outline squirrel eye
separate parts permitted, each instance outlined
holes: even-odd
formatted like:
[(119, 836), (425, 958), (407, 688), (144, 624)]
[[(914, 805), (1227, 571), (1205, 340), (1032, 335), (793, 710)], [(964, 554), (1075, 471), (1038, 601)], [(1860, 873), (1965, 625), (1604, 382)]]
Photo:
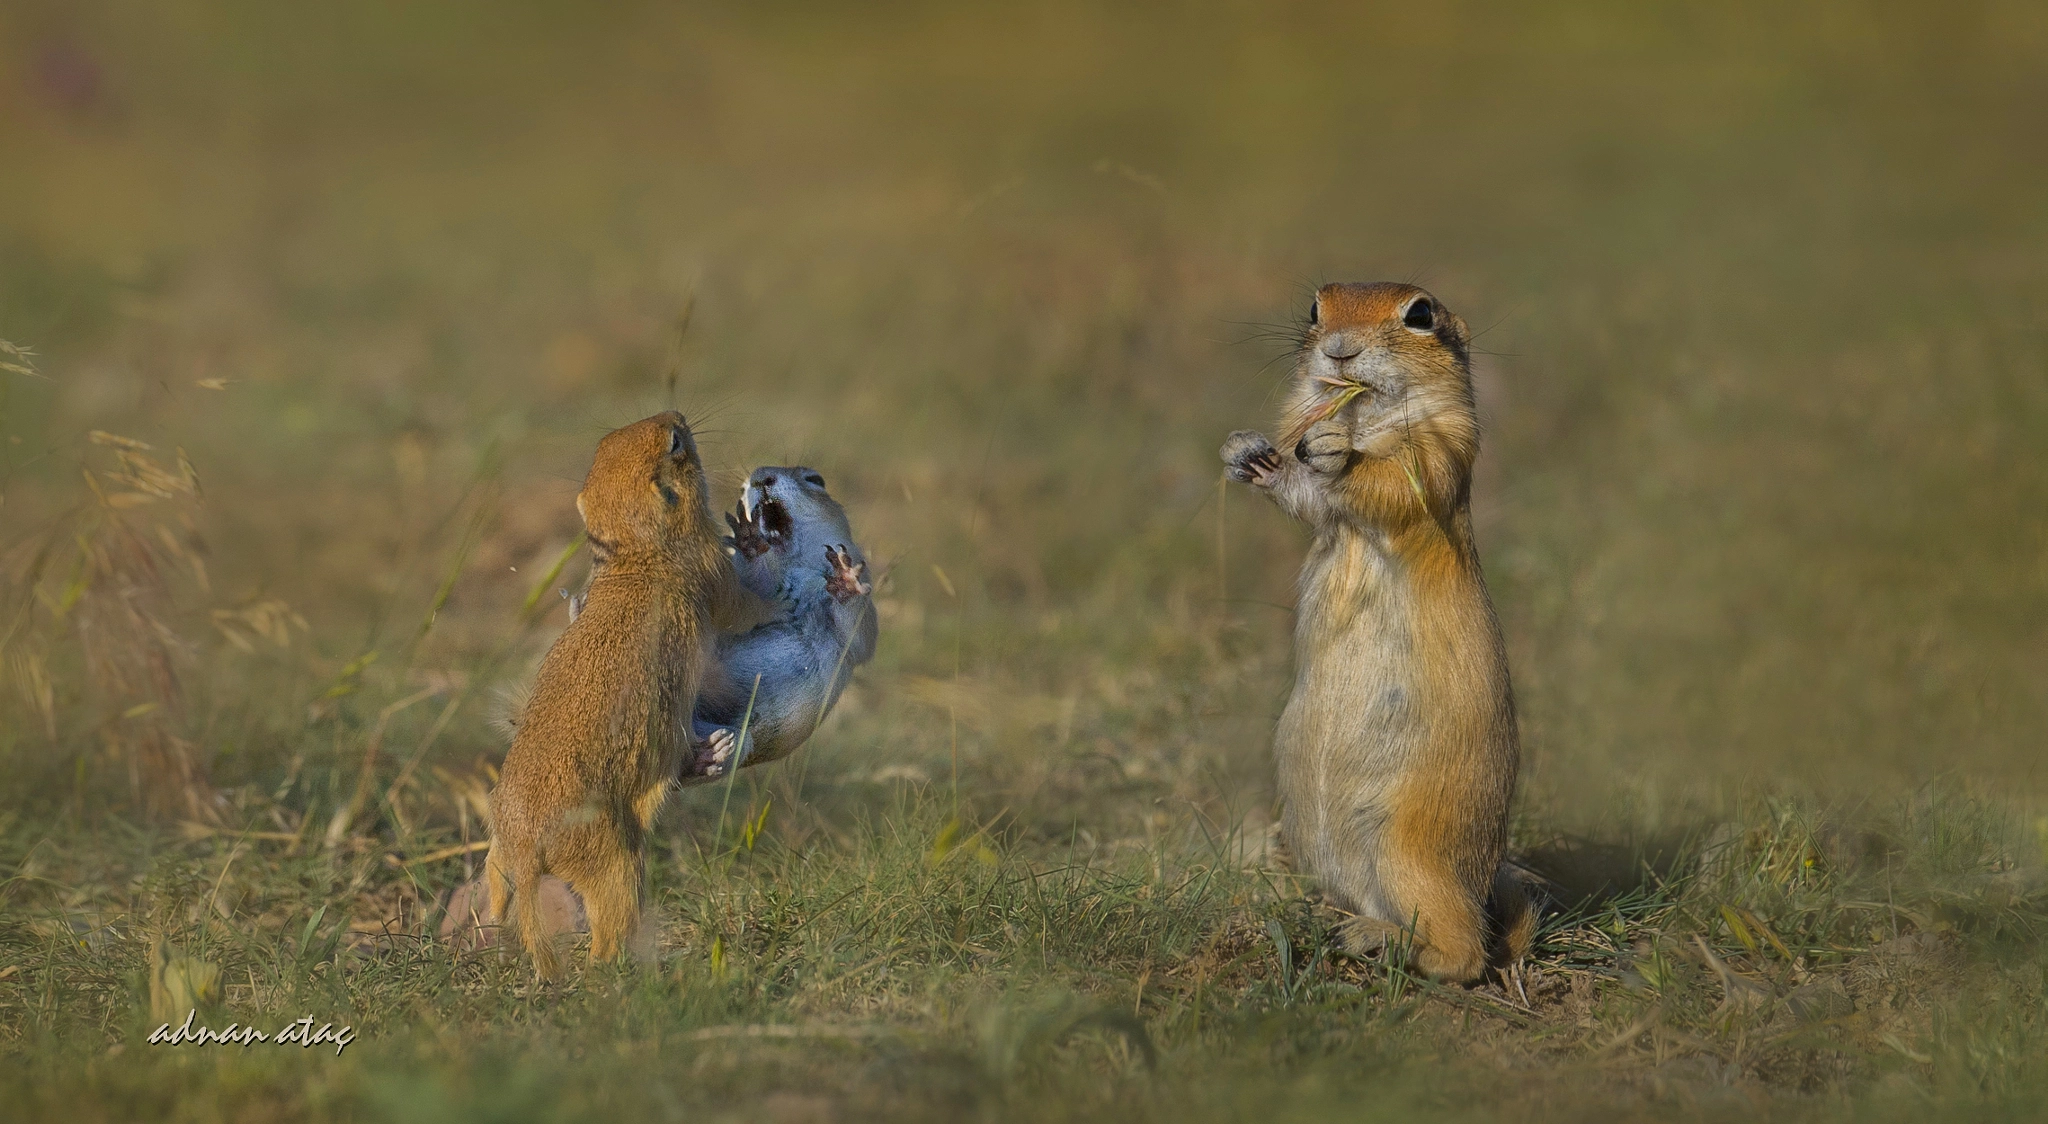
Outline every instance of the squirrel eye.
[(679, 454), (684, 449), (686, 438), (686, 431), (681, 427), (674, 427), (671, 431), (671, 438), (669, 444), (669, 455)]
[(1312, 298), (1307, 320), (1309, 326), (1313, 327), (1317, 325), (1319, 321), (1319, 298)]
[(1435, 326), (1434, 310), (1433, 305), (1428, 297), (1416, 299), (1408, 308), (1403, 317), (1403, 324), (1412, 330), (1423, 331), (1433, 331)]
[(814, 473), (810, 473), (805, 476), (805, 481), (813, 486), (821, 488), (825, 487), (825, 481), (821, 474)]

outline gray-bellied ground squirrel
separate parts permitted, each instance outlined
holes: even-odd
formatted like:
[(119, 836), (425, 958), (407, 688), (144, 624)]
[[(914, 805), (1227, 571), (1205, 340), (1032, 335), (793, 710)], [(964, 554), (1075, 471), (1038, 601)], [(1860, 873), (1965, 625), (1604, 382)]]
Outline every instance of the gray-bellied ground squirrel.
[(1536, 916), (1520, 881), (1502, 864), (1520, 751), (1506, 656), (1473, 541), (1469, 494), (1478, 435), (1465, 323), (1419, 287), (1381, 283), (1325, 285), (1315, 296), (1283, 411), (1279, 448), (1255, 431), (1233, 432), (1221, 451), (1231, 477), (1260, 489), (1314, 531), (1298, 587), (1295, 684), (1274, 736), (1284, 837), (1298, 866), (1351, 918), (1344, 930), (1352, 951), (1377, 951), (1411, 932), (1413, 964), (1433, 977), (1467, 982), (1526, 953)]
[(538, 883), (543, 873), (561, 876), (580, 894), (588, 914), (593, 961), (616, 958), (637, 929), (645, 836), (684, 760), (697, 752), (689, 733), (691, 713), (717, 630), (750, 628), (768, 608), (740, 585), (720, 541), (697, 448), (682, 415), (669, 411), (614, 431), (602, 439), (577, 502), (597, 565), (584, 605), (543, 659), (491, 798), (492, 840), (484, 867), (492, 920), (504, 921), (509, 896), (521, 936), (543, 978), (560, 974), (561, 958), (547, 935)]
[[(877, 621), (865, 576), (866, 562), (841, 505), (827, 492), (823, 476), (805, 466), (764, 466), (751, 472), (735, 513), (727, 516), (735, 571), (748, 590), (781, 606), (783, 617), (747, 631), (719, 637), (716, 666), (705, 678), (696, 711), (696, 735), (707, 740), (746, 725), (746, 737), (735, 758), (744, 766), (783, 758), (805, 742), (836, 701), (855, 668), (871, 660), (877, 643)], [(705, 758), (711, 776), (724, 766), (723, 759)], [(684, 783), (705, 779), (685, 774)]]

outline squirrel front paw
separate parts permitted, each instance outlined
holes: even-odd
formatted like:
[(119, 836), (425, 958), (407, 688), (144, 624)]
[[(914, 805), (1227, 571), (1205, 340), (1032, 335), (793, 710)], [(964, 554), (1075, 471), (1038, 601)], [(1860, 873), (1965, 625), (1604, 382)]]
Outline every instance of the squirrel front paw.
[(743, 505), (734, 513), (727, 513), (725, 517), (732, 533), (729, 541), (736, 553), (748, 559), (759, 557), (770, 549), (770, 543), (763, 534), (759, 523), (750, 517)]
[(872, 592), (872, 585), (864, 580), (865, 562), (856, 563), (844, 545), (826, 547), (825, 553), (830, 572), (826, 575), (825, 589), (836, 600), (843, 603)]
[(1281, 469), (1280, 455), (1264, 435), (1255, 431), (1237, 431), (1229, 435), (1221, 449), (1221, 455), (1231, 479), (1258, 487), (1268, 487)]
[(1294, 454), (1297, 459), (1319, 474), (1332, 475), (1342, 470), (1353, 452), (1349, 427), (1330, 418), (1313, 425), (1295, 447)]

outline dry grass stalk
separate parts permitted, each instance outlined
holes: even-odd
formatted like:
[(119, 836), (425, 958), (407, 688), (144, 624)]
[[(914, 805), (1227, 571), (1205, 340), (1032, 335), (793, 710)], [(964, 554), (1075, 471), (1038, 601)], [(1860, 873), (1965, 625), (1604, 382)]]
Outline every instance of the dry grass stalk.
[(35, 368), (34, 353), (31, 349), (17, 345), (4, 339), (0, 339), (0, 370), (33, 378), (46, 379), (48, 378)]
[[(90, 732), (110, 760), (125, 768), (135, 803), (151, 816), (213, 822), (220, 804), (202, 754), (192, 740), (180, 667), (189, 661), (193, 646), (175, 625), (182, 615), (178, 586), (187, 580), (203, 595), (211, 589), (196, 518), (201, 491), (198, 475), (181, 448), (169, 464), (147, 442), (95, 429), (87, 435), (92, 444), (110, 452), (114, 464), (81, 471), (90, 498), (14, 549), (3, 569), (7, 628), (0, 636), (0, 667), (53, 745), (64, 736), (52, 663), (63, 658), (59, 645), (74, 640), (84, 682), (102, 713)], [(242, 608), (214, 610), (211, 621), (237, 647), (252, 651), (251, 637), (285, 646), (307, 623), (280, 600), (264, 599)]]

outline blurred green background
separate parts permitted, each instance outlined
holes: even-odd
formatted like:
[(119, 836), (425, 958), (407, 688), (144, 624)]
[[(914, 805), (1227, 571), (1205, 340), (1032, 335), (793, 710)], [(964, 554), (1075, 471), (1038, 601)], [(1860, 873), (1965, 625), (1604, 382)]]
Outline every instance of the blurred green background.
[[(483, 689), (518, 679), (562, 615), (519, 635), (518, 607), (577, 529), (570, 499), (599, 435), (675, 401), (700, 426), (722, 504), (754, 463), (819, 466), (883, 565), (884, 650), (810, 754), (816, 791), (861, 801), (874, 777), (961, 777), (962, 797), (1045, 828), (1130, 833), (1161, 800), (1264, 811), (1268, 730), (1288, 684), (1287, 609), (1303, 537), (1278, 514), (1217, 486), (1220, 436), (1269, 421), (1291, 324), (1320, 280), (1397, 278), (1427, 285), (1475, 326), (1486, 435), (1475, 515), (1524, 713), (1530, 814), (1567, 825), (1715, 800), (1744, 787), (1884, 795), (1946, 775), (2029, 801), (2042, 791), (2048, 686), (2048, 13), (2038, 4), (925, 4), (106, 4), (9, 1), (0, 12), (0, 337), (34, 349), (41, 378), (0, 373), (0, 528), (16, 559), (88, 496), (79, 469), (106, 465), (97, 429), (189, 455), (210, 586), (173, 591), (191, 707), (180, 728), (219, 785), (274, 784), (308, 729), (304, 709), (368, 651), (382, 655), (332, 721), (355, 724), (437, 674), (470, 688), (429, 760), (497, 754)], [(22, 800), (38, 799), (132, 702), (52, 650), (58, 753), (18, 689), (1, 738)], [(272, 599), (307, 622), (251, 658), (205, 622)]]

